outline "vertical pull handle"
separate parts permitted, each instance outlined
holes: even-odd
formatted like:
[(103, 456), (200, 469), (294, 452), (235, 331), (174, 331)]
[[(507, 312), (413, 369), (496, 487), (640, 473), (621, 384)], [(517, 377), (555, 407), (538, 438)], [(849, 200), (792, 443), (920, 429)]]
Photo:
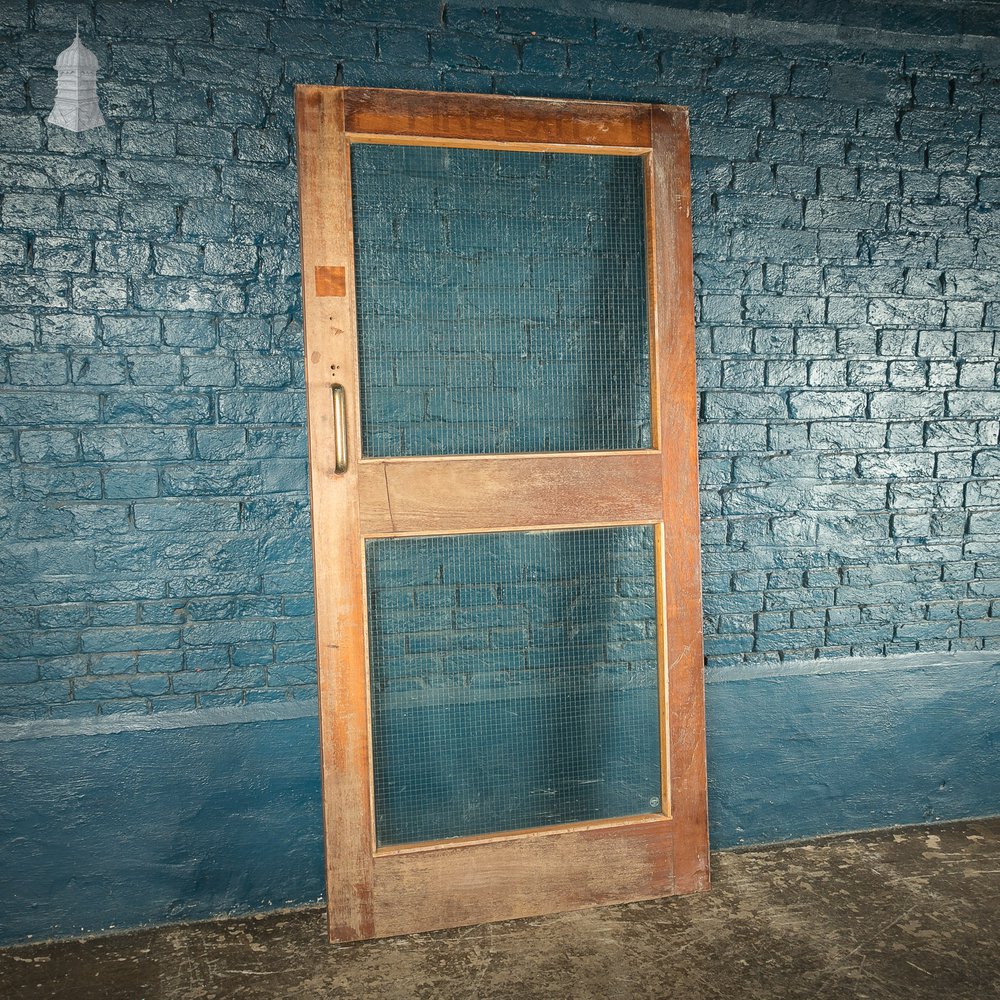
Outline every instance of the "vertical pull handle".
[(345, 391), (343, 385), (335, 384), (332, 386), (333, 398), (334, 448), (335, 463), (334, 468), (335, 473), (340, 474), (344, 473), (348, 466)]

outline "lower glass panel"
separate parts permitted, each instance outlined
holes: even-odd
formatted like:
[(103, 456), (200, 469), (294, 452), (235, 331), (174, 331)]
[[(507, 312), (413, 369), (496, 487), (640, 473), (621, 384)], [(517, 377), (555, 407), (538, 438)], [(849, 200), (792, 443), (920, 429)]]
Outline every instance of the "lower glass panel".
[(564, 531), (523, 532), (370, 540), (366, 543), (371, 669), (373, 752), (377, 842), (379, 847), (660, 811), (660, 703), (657, 660), (654, 546), (651, 525)]

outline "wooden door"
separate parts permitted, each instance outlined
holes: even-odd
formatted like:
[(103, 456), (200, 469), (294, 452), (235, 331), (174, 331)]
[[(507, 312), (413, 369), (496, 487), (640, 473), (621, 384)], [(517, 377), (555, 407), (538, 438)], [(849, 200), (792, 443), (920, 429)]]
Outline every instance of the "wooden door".
[(688, 129), (686, 110), (675, 107), (304, 86), (296, 88), (308, 414), (328, 902), (331, 941), (357, 940), (701, 890), (708, 886)]

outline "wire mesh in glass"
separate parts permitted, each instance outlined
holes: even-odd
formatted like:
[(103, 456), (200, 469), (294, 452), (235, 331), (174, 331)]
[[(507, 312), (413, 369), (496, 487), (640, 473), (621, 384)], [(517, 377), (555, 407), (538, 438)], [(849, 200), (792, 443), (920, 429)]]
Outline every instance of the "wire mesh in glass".
[(367, 540), (366, 545), (376, 834), (379, 847), (631, 815), (660, 812), (660, 712), (653, 534), (650, 525), (590, 529)]
[(651, 447), (649, 338), (643, 157), (468, 149), (357, 143), (351, 146), (363, 451), (369, 457), (630, 449)]

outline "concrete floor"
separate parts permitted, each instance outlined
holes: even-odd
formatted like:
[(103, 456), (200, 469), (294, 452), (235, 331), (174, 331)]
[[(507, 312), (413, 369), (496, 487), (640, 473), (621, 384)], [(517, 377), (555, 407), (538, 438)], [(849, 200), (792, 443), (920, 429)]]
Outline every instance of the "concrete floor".
[(1000, 819), (879, 832), (713, 856), (714, 885), (711, 894), (619, 906), (336, 948), (325, 944), (323, 913), (314, 909), (243, 919), (174, 926), (95, 939), (36, 945), (0, 951), (0, 996), (7, 1000), (58, 998), (136, 1000), (256, 1000), (331, 998), (428, 998), (559, 998), (684, 998), (849, 1000), (853, 998), (984, 1000), (1000, 997)]

